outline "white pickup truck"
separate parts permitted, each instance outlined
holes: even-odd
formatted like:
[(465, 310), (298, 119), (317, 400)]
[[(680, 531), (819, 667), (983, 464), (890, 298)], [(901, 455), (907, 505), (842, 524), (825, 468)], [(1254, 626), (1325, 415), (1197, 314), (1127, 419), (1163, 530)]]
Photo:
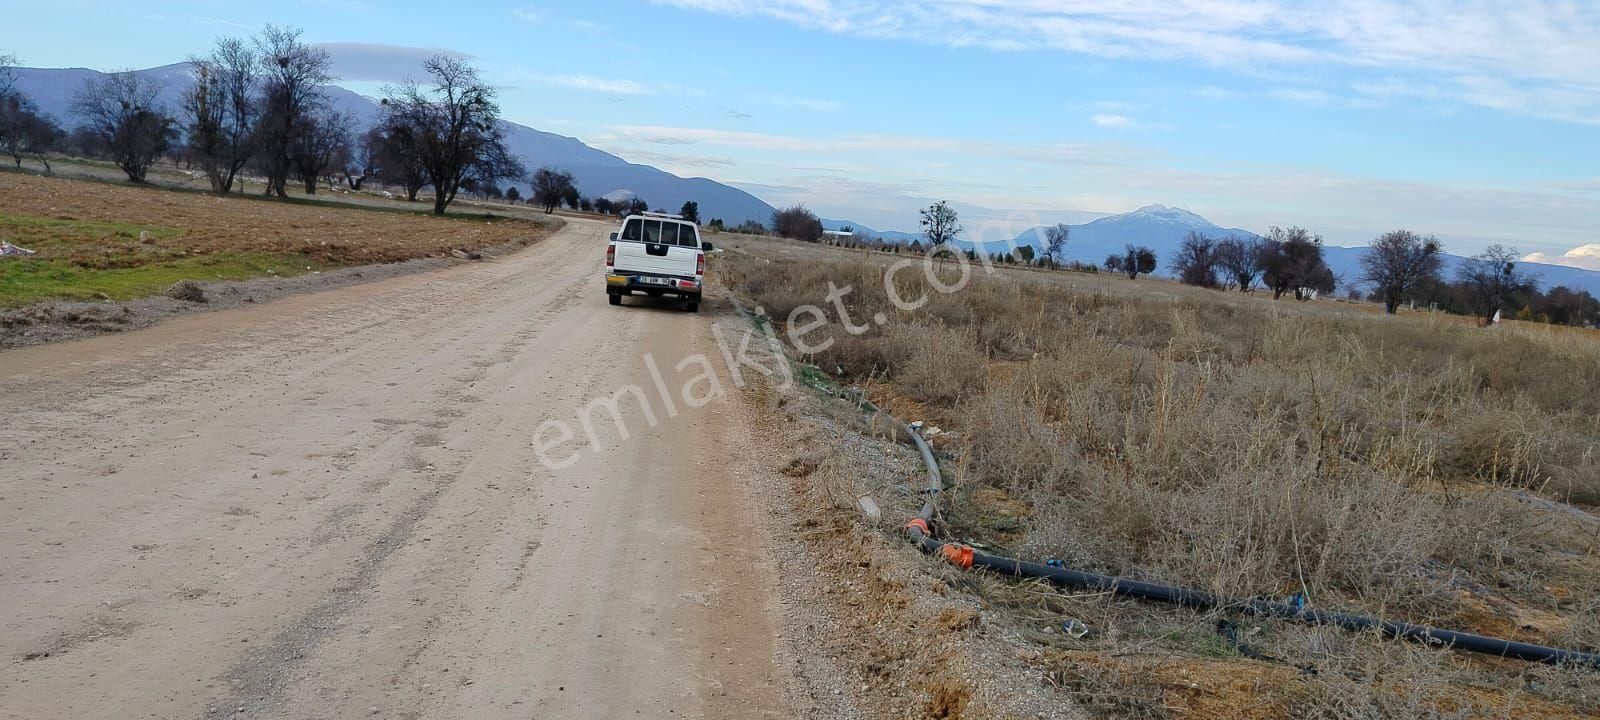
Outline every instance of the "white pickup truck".
[(683, 298), (689, 312), (698, 312), (704, 280), (705, 254), (713, 249), (711, 243), (701, 243), (696, 224), (678, 216), (658, 213), (645, 213), (626, 217), (619, 232), (612, 233), (606, 254), (606, 289), (610, 304), (619, 306), (624, 295), (643, 294), (652, 297), (669, 296)]

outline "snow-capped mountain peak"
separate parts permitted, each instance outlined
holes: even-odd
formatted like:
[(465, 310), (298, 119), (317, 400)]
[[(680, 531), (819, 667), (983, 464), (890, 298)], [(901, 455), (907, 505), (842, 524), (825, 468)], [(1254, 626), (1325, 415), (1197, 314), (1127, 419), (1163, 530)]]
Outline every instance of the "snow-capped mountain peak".
[(1142, 207), (1131, 213), (1104, 218), (1104, 220), (1125, 220), (1138, 219), (1196, 229), (1208, 229), (1218, 227), (1199, 215), (1184, 209), (1157, 204)]

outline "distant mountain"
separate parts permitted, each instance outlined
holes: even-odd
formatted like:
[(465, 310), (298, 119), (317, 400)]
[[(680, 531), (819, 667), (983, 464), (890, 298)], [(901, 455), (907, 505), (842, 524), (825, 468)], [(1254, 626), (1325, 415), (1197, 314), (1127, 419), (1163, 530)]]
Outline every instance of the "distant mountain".
[(896, 231), (881, 231), (873, 229), (862, 224), (846, 220), (834, 220), (822, 219), (821, 221), (825, 230), (839, 230), (848, 227), (870, 238), (876, 239), (880, 238), (889, 242), (898, 243), (908, 243), (922, 238), (922, 234)]
[[(1233, 234), (1243, 237), (1256, 237), (1255, 233), (1242, 229), (1221, 227), (1190, 211), (1161, 205), (1149, 205), (1132, 212), (1100, 218), (1085, 224), (1071, 226), (1067, 246), (1068, 259), (1098, 263), (1111, 254), (1122, 250), (1128, 244), (1149, 246), (1162, 260), (1173, 255), (1184, 237), (1193, 230), (1218, 239)], [(1016, 246), (1029, 245), (1043, 249), (1046, 227), (1036, 227), (1023, 232), (1012, 241)], [(991, 246), (1004, 246), (1004, 243), (990, 243)]]
[[(508, 121), (500, 122), (509, 150), (523, 161), (531, 173), (537, 167), (552, 166), (572, 173), (582, 194), (597, 197), (624, 189), (660, 208), (676, 212), (686, 200), (697, 201), (704, 219), (722, 218), (731, 226), (749, 220), (768, 222), (774, 209), (762, 200), (741, 190), (704, 178), (683, 178), (648, 165), (636, 164), (591, 147), (574, 138), (549, 133)], [(72, 99), (87, 80), (103, 75), (98, 71), (82, 68), (53, 69), (19, 68), (17, 86), (45, 112), (70, 129), (78, 124), (71, 111)], [(136, 71), (139, 75), (154, 78), (164, 87), (160, 99), (172, 112), (181, 107), (181, 96), (191, 81), (187, 64), (182, 63)], [(379, 114), (377, 101), (336, 85), (327, 89), (335, 108), (355, 114), (360, 127), (369, 127)], [(528, 182), (516, 184), (526, 197), (529, 193)]]
[[(1222, 238), (1232, 235), (1249, 238), (1260, 237), (1249, 230), (1221, 227), (1190, 211), (1161, 205), (1150, 205), (1129, 213), (1105, 217), (1080, 225), (1071, 225), (1065, 260), (1100, 264), (1110, 254), (1119, 252), (1128, 244), (1149, 246), (1159, 258), (1157, 274), (1167, 275), (1183, 238), (1193, 230), (1214, 238)], [(1538, 279), (1540, 287), (1546, 289), (1560, 285), (1600, 295), (1600, 272), (1564, 266), (1534, 263), (1520, 263), (1521, 269)], [(1360, 260), (1368, 250), (1363, 247), (1347, 247), (1326, 245), (1323, 253), (1331, 270), (1346, 282), (1359, 284)], [(1044, 244), (1044, 227), (1037, 227), (1019, 234), (1011, 243), (995, 242), (978, 245), (964, 241), (957, 244), (967, 248), (979, 247), (985, 253), (1004, 252), (1028, 244), (1042, 251)], [(1453, 277), (1464, 257), (1446, 254), (1444, 258), (1444, 276)]]

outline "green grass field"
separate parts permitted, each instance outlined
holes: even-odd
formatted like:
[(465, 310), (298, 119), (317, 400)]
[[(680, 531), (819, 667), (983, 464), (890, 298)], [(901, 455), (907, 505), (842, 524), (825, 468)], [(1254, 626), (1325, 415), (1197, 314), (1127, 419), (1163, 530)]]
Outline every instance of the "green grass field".
[(4, 172), (6, 192), (0, 194), (0, 239), (37, 252), (36, 256), (0, 258), (0, 310), (51, 300), (126, 300), (160, 294), (182, 279), (209, 282), (302, 274), (344, 267), (390, 263), (516, 243), (528, 244), (560, 225), (542, 218), (510, 217), (468, 211), (437, 218), (420, 210), (420, 204), (369, 201), (353, 202), (347, 197), (283, 201), (236, 195), (221, 197), (206, 193), (94, 180), (43, 177), (19, 172)]
[(159, 294), (179, 280), (239, 280), (268, 275), (290, 276), (312, 270), (326, 270), (299, 254), (254, 252), (223, 252), (195, 254), (140, 242), (141, 231), (152, 241), (168, 240), (181, 234), (176, 228), (141, 227), (130, 224), (0, 214), (0, 236), (19, 246), (38, 251), (38, 256), (0, 259), (0, 307), (17, 307), (48, 299), (125, 300)]

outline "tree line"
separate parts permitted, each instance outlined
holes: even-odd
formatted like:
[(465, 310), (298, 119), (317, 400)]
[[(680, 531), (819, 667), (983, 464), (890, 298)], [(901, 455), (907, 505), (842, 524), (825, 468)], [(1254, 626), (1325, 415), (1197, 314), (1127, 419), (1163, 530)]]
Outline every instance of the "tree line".
[[(401, 188), (408, 201), (431, 188), (434, 214), (443, 214), (461, 192), (511, 202), (523, 202), (519, 188), (500, 189), (500, 183), (528, 177), (522, 163), (504, 146), (495, 91), (466, 60), (442, 53), (423, 62), (427, 83), (409, 81), (385, 88), (374, 126), (357, 133), (357, 118), (335, 108), (328, 92), (334, 77), (328, 52), (301, 41), (301, 30), (268, 25), (252, 38), (219, 38), (208, 55), (189, 58), (191, 81), (175, 115), (160, 104), (161, 87), (155, 79), (128, 71), (92, 77), (78, 90), (70, 107), (81, 124), (68, 133), (16, 87), (17, 57), (0, 51), (0, 147), (19, 168), (24, 158), (37, 158), (49, 172), (49, 153), (61, 150), (111, 160), (134, 183), (144, 183), (152, 166), (164, 155), (200, 168), (214, 193), (227, 194), (242, 186), (241, 175), (247, 168), (263, 179), (263, 194), (286, 199), (291, 179), (315, 195), (320, 180), (360, 191), (368, 180)], [(1452, 281), (1442, 277), (1442, 243), (1399, 229), (1376, 238), (1362, 259), (1360, 280), (1391, 315), (1407, 302), (1488, 319), (1511, 307), (1522, 318), (1577, 325), (1600, 322), (1600, 302), (1587, 292), (1558, 286), (1544, 293), (1519, 267), (1515, 251), (1496, 245), (1460, 264)], [(1259, 283), (1277, 299), (1287, 294), (1304, 301), (1346, 285), (1358, 297), (1354, 284), (1338, 279), (1324, 260), (1322, 238), (1301, 227), (1272, 227), (1265, 238), (1187, 234), (1171, 262), (1171, 273), (1186, 285), (1251, 292)], [(550, 213), (560, 207), (617, 215), (645, 212), (650, 205), (638, 197), (617, 200), (582, 197), (570, 172), (546, 167), (532, 174), (528, 202)], [(962, 232), (957, 212), (942, 200), (921, 211), (922, 239), (903, 245), (856, 234), (829, 242), (890, 250), (922, 250), (922, 240), (941, 253)], [(1070, 226), (1058, 224), (1042, 229), (1040, 248), (1027, 244), (989, 257), (993, 262), (1085, 271), (1100, 268), (1064, 261)], [(817, 243), (825, 237), (821, 220), (802, 204), (774, 211), (770, 232), (785, 237)], [(1157, 257), (1149, 247), (1130, 245), (1104, 259), (1103, 269), (1133, 278), (1156, 271)], [(766, 234), (767, 226), (748, 220), (733, 231)], [(689, 200), (678, 214), (699, 223), (698, 204)], [(723, 220), (712, 219), (710, 229), (726, 230)]]
[[(1453, 313), (1478, 316), (1486, 325), (1505, 310), (1516, 308), (1521, 319), (1573, 325), (1590, 325), (1600, 322), (1600, 302), (1586, 291), (1559, 286), (1542, 293), (1534, 279), (1518, 267), (1518, 252), (1502, 245), (1493, 245), (1460, 263), (1450, 279), (1444, 276), (1444, 245), (1436, 238), (1401, 229), (1375, 237), (1360, 261), (1359, 282), (1367, 288), (1364, 298), (1383, 304), (1386, 313), (1395, 314), (1408, 303)], [(1323, 259), (1323, 239), (1298, 226), (1286, 229), (1272, 227), (1265, 238), (1229, 236), (1219, 240), (1194, 231), (1184, 238), (1173, 260), (1173, 273), (1181, 283), (1221, 290), (1252, 291), (1258, 283), (1272, 291), (1275, 299), (1291, 292), (1302, 300), (1346, 286), (1352, 299), (1364, 297), (1358, 284), (1337, 278)]]
[[(469, 62), (447, 54), (434, 55), (421, 64), (426, 82), (409, 81), (384, 88), (375, 122), (363, 129), (353, 114), (336, 109), (330, 91), (334, 77), (329, 53), (303, 41), (300, 30), (269, 25), (251, 38), (220, 37), (208, 54), (188, 59), (191, 80), (175, 109), (161, 103), (162, 85), (152, 76), (124, 70), (86, 80), (72, 98), (71, 112), (78, 125), (68, 133), (16, 87), (16, 56), (0, 52), (0, 146), (20, 168), (23, 158), (36, 158), (50, 172), (49, 153), (60, 152), (110, 160), (134, 183), (145, 183), (153, 166), (163, 158), (199, 171), (215, 194), (243, 191), (245, 172), (261, 179), (263, 194), (286, 199), (290, 182), (298, 183), (306, 194), (316, 194), (320, 183), (359, 191), (369, 182), (399, 188), (407, 200), (416, 201), (423, 191), (430, 191), (434, 213), (442, 215), (460, 193), (521, 203), (522, 192), (514, 185), (502, 192), (501, 183), (527, 180), (532, 188), (526, 200), (551, 212), (563, 205), (579, 210), (618, 214), (644, 211), (649, 207), (643, 199), (582, 198), (570, 173), (542, 167), (530, 179), (521, 162), (507, 150), (495, 91)], [(680, 212), (698, 221), (698, 205), (691, 201)]]
[(19, 62), (14, 54), (0, 51), (0, 151), (11, 157), (16, 167), (20, 167), (24, 158), (36, 158), (49, 170), (48, 154), (64, 141), (66, 134), (56, 122), (39, 111), (35, 103), (16, 88), (16, 72)]
[(422, 63), (429, 83), (408, 82), (386, 88), (376, 123), (358, 134), (356, 117), (336, 108), (328, 91), (334, 78), (329, 53), (301, 40), (301, 30), (268, 25), (252, 38), (219, 38), (209, 54), (188, 59), (191, 80), (175, 109), (161, 103), (162, 87), (158, 79), (126, 70), (89, 78), (72, 98), (71, 112), (79, 124), (71, 133), (64, 132), (14, 86), (15, 56), (0, 57), (0, 137), (19, 166), (23, 154), (46, 160), (46, 153), (60, 150), (114, 161), (132, 183), (145, 183), (151, 168), (164, 156), (200, 169), (214, 193), (227, 194), (243, 188), (242, 175), (248, 170), (262, 179), (262, 194), (286, 199), (290, 181), (299, 182), (308, 195), (339, 174), (355, 190), (372, 177), (403, 189), (411, 200), (424, 188), (432, 188), (434, 212), (442, 214), (460, 191), (525, 175), (521, 164), (505, 149), (494, 91), (466, 61), (442, 53)]
[[(1488, 324), (1497, 314), (1513, 308), (1518, 319), (1580, 326), (1600, 324), (1600, 301), (1584, 290), (1558, 286), (1545, 291), (1518, 266), (1518, 253), (1498, 244), (1460, 263), (1451, 279), (1444, 276), (1443, 245), (1437, 238), (1398, 229), (1375, 238), (1362, 258), (1358, 281), (1368, 288), (1365, 298), (1382, 304), (1389, 315), (1409, 304), (1476, 317)], [(1270, 290), (1275, 300), (1288, 295), (1303, 302), (1333, 292), (1343, 284), (1354, 298), (1364, 297), (1355, 283), (1336, 276), (1326, 261), (1322, 237), (1302, 227), (1274, 227), (1264, 237), (1232, 235), (1216, 238), (1190, 231), (1170, 261), (1170, 273), (1186, 285), (1250, 293), (1259, 287)], [(899, 244), (857, 233), (842, 237), (825, 235), (820, 218), (802, 204), (774, 211), (769, 232), (785, 238), (894, 252), (933, 249), (937, 252), (962, 232), (957, 213), (947, 203), (938, 202), (921, 211), (922, 238)], [(1025, 244), (987, 256), (994, 263), (1088, 272), (1104, 271), (1123, 274), (1132, 279), (1155, 272), (1159, 262), (1156, 253), (1147, 246), (1129, 244), (1106, 258), (1100, 267), (1063, 260), (1071, 229), (1065, 223), (1038, 229), (1039, 245)], [(749, 222), (737, 231), (766, 235), (768, 227)], [(962, 250), (969, 260), (978, 260), (977, 249)]]

